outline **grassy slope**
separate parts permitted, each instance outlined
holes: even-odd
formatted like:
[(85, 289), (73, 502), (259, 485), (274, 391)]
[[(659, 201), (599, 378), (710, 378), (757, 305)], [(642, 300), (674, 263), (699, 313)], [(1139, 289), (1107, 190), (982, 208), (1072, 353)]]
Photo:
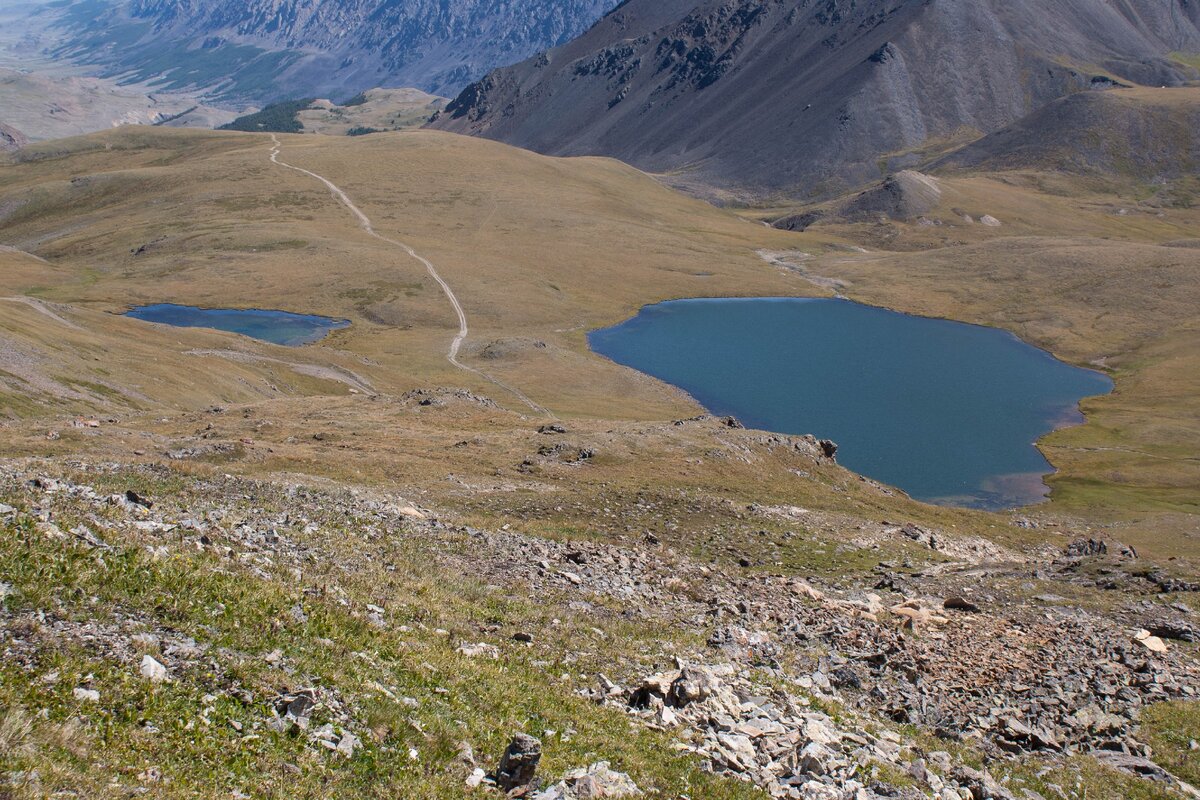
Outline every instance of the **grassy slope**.
[[(746, 783), (715, 778), (675, 751), (671, 739), (580, 698), (574, 690), (592, 686), (598, 671), (626, 681), (697, 649), (707, 626), (656, 624), (635, 595), (625, 602), (597, 593), (585, 604), (551, 590), (529, 597), (523, 584), (478, 576), (466, 568), (476, 547), (470, 534), (451, 524), (431, 540), (430, 530), (383, 522), (367, 511), (362, 491), (232, 479), (194, 464), (181, 469), (78, 468), (68, 476), (93, 486), (100, 497), (133, 488), (169, 520), (204, 517), (213, 508), (224, 514), (205, 534), (138, 531), (118, 507), (35, 493), (5, 475), (0, 500), (21, 509), (49, 508), (61, 530), (83, 523), (114, 549), (97, 552), (74, 538), (56, 539), (39, 530), (31, 513), (0, 522), (0, 571), (9, 585), (0, 603), (7, 657), (0, 669), (0, 772), (18, 773), (15, 797), (36, 797), (70, 789), (98, 798), (125, 797), (141, 788), (156, 797), (227, 797), (236, 790), (257, 797), (461, 797), (468, 768), (457, 759), (462, 742), (469, 743), (482, 765), (493, 766), (513, 730), (526, 730), (544, 740), (546, 776), (603, 758), (628, 773), (653, 797), (749, 798), (760, 795)], [(1035, 757), (990, 763), (997, 776), (1043, 792), (1055, 784), (1096, 800), (1173, 797), (1154, 785), (1102, 768), (1087, 757), (1045, 763)], [(311, 726), (351, 724), (365, 746), (350, 760), (269, 728), (271, 705), (278, 692), (315, 685), (322, 695)], [(1183, 759), (1191, 709), (1172, 705), (1147, 716), (1156, 748)], [(981, 754), (913, 729), (905, 732), (919, 752), (955, 748), (968, 763), (982, 763)], [(143, 652), (171, 663), (172, 682), (156, 686), (137, 675)], [(482, 640), (499, 646), (499, 660), (463, 657), (455, 648)], [(171, 650), (180, 640), (193, 640), (205, 654), (186, 658)], [(253, 530), (278, 529), (279, 542), (264, 545)], [(511, 640), (513, 631), (534, 632), (535, 642), (527, 647)], [(830, 578), (855, 571), (849, 564), (826, 563)], [(101, 693), (95, 704), (74, 697), (77, 686)], [(786, 567), (805, 575), (824, 570), (814, 563)], [(384, 625), (370, 623), (369, 605), (381, 607)], [(905, 774), (883, 773), (878, 777), (907, 786)], [(920, 559), (916, 552), (873, 555)], [(345, 504), (351, 493), (359, 500), (350, 514)], [(389, 492), (364, 498), (397, 501)], [(676, 560), (668, 546), (660, 557)]]
[[(1044, 439), (1041, 445), (1060, 472), (1049, 480), (1055, 492), (1049, 510), (1102, 522), (1121, 521), (1118, 533), (1169, 555), (1200, 548), (1197, 501), (1200, 476), (1200, 328), (1200, 248), (1179, 245), (1200, 235), (1200, 211), (1163, 202), (1144, 184), (1025, 170), (989, 176), (957, 175), (942, 177), (943, 202), (928, 218), (938, 223), (823, 223), (811, 230), (818, 236), (837, 236), (858, 243), (870, 252), (847, 252), (844, 248), (810, 247), (809, 272), (846, 281), (849, 297), (925, 315), (942, 316), (1004, 327), (1076, 364), (1105, 367), (1118, 381), (1114, 395), (1084, 402), (1090, 424), (1060, 431)], [(963, 213), (977, 219), (988, 213), (1004, 223), (998, 229), (964, 222)], [(795, 236), (794, 248), (809, 247), (808, 234)]]
[(304, 132), (337, 135), (344, 135), (355, 129), (367, 129), (375, 131), (388, 131), (418, 128), (425, 124), (431, 115), (446, 105), (447, 99), (427, 94), (415, 89), (372, 89), (340, 105), (325, 106), (320, 100), (312, 109), (298, 113), (298, 118), (303, 125)]
[[(674, 391), (587, 354), (585, 330), (618, 320), (646, 302), (679, 296), (823, 293), (827, 291), (761, 261), (755, 249), (806, 249), (818, 256), (809, 271), (847, 279), (854, 298), (922, 313), (1000, 325), (1079, 364), (1102, 358), (1119, 380), (1116, 395), (1087, 404), (1094, 424), (1050, 436), (1044, 447), (1062, 472), (1055, 478), (1055, 508), (1104, 523), (1116, 517), (1137, 523), (1130, 535), (1145, 545), (1159, 529), (1184, 536), (1193, 532), (1200, 430), (1193, 386), (1200, 249), (1160, 245), (1200, 236), (1199, 211), (1155, 203), (1150, 188), (1031, 171), (945, 179), (940, 225), (824, 226), (803, 235), (772, 231), (667, 190), (630, 168), (602, 159), (549, 159), (485, 141), (419, 131), (362, 138), (284, 137), (284, 159), (336, 178), (383, 232), (408, 242), (435, 262), (465, 304), (472, 328), (464, 356), (562, 415), (661, 419), (694, 413), (694, 405)], [(261, 136), (134, 129), (45, 144), (28, 151), (22, 163), (0, 168), (3, 240), (48, 259), (57, 269), (38, 281), (38, 296), (112, 312), (139, 302), (170, 301), (208, 305), (263, 306), (348, 317), (357, 324), (302, 352), (303, 360), (350, 370), (389, 394), (432, 383), (470, 386), (514, 407), (514, 398), (443, 360), (454, 322), (445, 300), (418, 262), (358, 231), (351, 216), (313, 180), (268, 163), (269, 140)], [(277, 368), (242, 363), (268, 391), (223, 390), (213, 401), (234, 402), (327, 389), (278, 381)], [(155, 400), (197, 408), (204, 393), (165, 382)], [(1002, 228), (962, 224), (959, 212), (1000, 217)], [(29, 292), (28, 267), (7, 278), (6, 292)], [(112, 374), (90, 383), (131, 381), (132, 365)], [(871, 253), (852, 253), (836, 241), (861, 241)], [(498, 358), (479, 359), (481, 349), (499, 339)], [(227, 347), (245, 347), (238, 338), (215, 335)], [(115, 322), (97, 315), (97, 330)]]
[[(546, 349), (520, 342), (486, 367), (557, 412), (663, 416), (695, 409), (677, 394), (587, 355), (583, 331), (626, 316), (646, 301), (692, 295), (810, 293), (809, 285), (763, 264), (753, 250), (782, 241), (783, 236), (669, 191), (634, 170), (611, 161), (547, 159), (493, 143), (424, 132), (349, 138), (285, 137), (284, 159), (335, 177), (385, 234), (402, 238), (435, 262), (465, 305), (473, 329), (466, 355), (499, 337), (545, 341)], [(357, 323), (328, 342), (369, 361), (361, 369), (385, 391), (435, 381), (483, 387), (488, 384), (451, 368), (443, 359), (455, 322), (446, 300), (420, 264), (397, 249), (361, 234), (352, 217), (314, 180), (268, 163), (269, 139), (261, 136), (167, 131), (121, 130), (33, 149), (23, 164), (0, 168), (0, 205), (15, 198), (29, 200), (0, 222), (2, 240), (71, 268), (73, 281), (43, 293), (48, 298), (112, 311), (145, 301), (172, 301), (204, 305), (263, 306), (348, 317)]]
[[(0, 168), (0, 239), (51, 261), (49, 269), (18, 253), (4, 253), (3, 290), (71, 304), (61, 315), (84, 330), (77, 333), (26, 305), (3, 332), (6, 341), (46, 348), (63, 336), (58, 371), (95, 376), (97, 355), (112, 384), (146, 388), (145, 406), (112, 397), (15, 410), (22, 416), (97, 407), (120, 408), (119, 420), (96, 429), (70, 429), (54, 418), (0, 428), (4, 452), (156, 461), (173, 446), (236, 442), (232, 456), (189, 462), (181, 472), (301, 473), (360, 484), (401, 485), (484, 524), (509, 522), (543, 536), (616, 540), (652, 531), (671, 547), (726, 565), (750, 555), (756, 569), (836, 576), (871, 570), (883, 559), (933, 559), (904, 543), (879, 550), (842, 546), (861, 526), (889, 518), (985, 536), (1019, 548), (1063, 544), (1057, 533), (1021, 531), (999, 516), (919, 506), (842, 471), (793, 463), (747, 433), (636, 422), (694, 414), (687, 398), (588, 355), (582, 333), (656, 299), (688, 295), (816, 293), (822, 291), (761, 261), (754, 249), (808, 248), (823, 254), (811, 271), (848, 277), (853, 296), (903, 308), (1003, 324), (1078, 361), (1108, 355), (1126, 394), (1095, 404), (1097, 420), (1123, 401), (1132, 440), (1160, 455), (1192, 434), (1188, 385), (1150, 368), (1170, 355), (1161, 320), (1188, 321), (1191, 251), (1145, 243), (1190, 237), (1190, 216), (1116, 218), (1097, 192), (1083, 204), (1009, 181), (962, 182), (960, 202), (1006, 220), (1001, 230), (911, 227), (888, 239), (889, 253), (849, 256), (832, 239), (867, 241), (883, 231), (857, 228), (799, 236), (772, 231), (667, 191), (636, 171), (607, 160), (549, 160), (492, 143), (424, 133), (345, 139), (285, 136), (284, 159), (335, 178), (387, 234), (404, 239), (435, 261), (465, 303), (473, 328), (465, 355), (569, 418), (567, 440), (598, 452), (586, 469), (538, 460), (537, 421), (494, 409), (344, 396), (345, 384), (297, 380), (292, 368), (186, 356), (188, 350), (232, 348), (355, 372), (391, 396), (418, 385), (465, 385), (515, 407), (496, 387), (450, 368), (443, 358), (454, 324), (444, 299), (414, 261), (362, 234), (319, 184), (266, 162), (267, 137), (166, 131), (117, 131), (33, 149), (31, 162)], [(226, 721), (254, 722), (254, 708), (222, 705), (199, 736), (177, 729), (180, 712), (203, 706), (206, 676), (191, 676), (157, 692), (84, 649), (54, 653), (35, 673), (60, 672), (58, 684), (2, 680), (6, 771), (36, 767), (59, 785), (109, 792), (94, 775), (120, 774), (132, 785), (150, 765), (179, 779), (179, 793), (194, 787), (196, 762), (210, 769), (218, 792), (289, 784), (299, 796), (376, 791), (451, 797), (462, 794), (452, 752), (464, 735), (492, 759), (523, 719), (558, 731), (573, 719), (577, 734), (548, 757), (553, 772), (605, 755), (666, 796), (741, 797), (746, 789), (702, 777), (652, 733), (630, 734), (626, 719), (582, 704), (547, 678), (559, 672), (518, 658), (504, 667), (465, 661), (429, 631), (415, 635), (413, 652), (327, 598), (314, 599), (308, 628), (276, 624), (299, 590), (281, 569), (259, 579), (202, 554), (156, 563), (131, 550), (101, 567), (79, 552), (46, 545), (21, 524), (0, 530), (0, 557), (21, 593), (8, 606), (26, 614), (43, 606), (72, 621), (113, 618), (123, 606), (157, 626), (218, 642), (236, 656), (225, 666), (261, 700), (287, 681), (261, 658), (277, 647), (300, 669), (371, 708), (381, 734), (349, 769), (305, 755), (295, 742), (269, 736), (237, 745)], [(547, 631), (549, 615), (572, 610), (505, 596), (434, 569), (416, 552), (397, 576), (376, 565), (348, 579), (340, 568), (357, 547), (311, 567), (345, 588), (358, 606), (385, 596), (390, 613), (469, 635), (479, 619)], [(264, 306), (350, 317), (356, 324), (317, 347), (285, 351), (214, 333), (171, 331), (166, 346), (143, 326), (105, 314), (134, 303), (166, 300), (211, 305)], [(438, 685), (465, 699), (421, 709), (420, 767), (395, 756), (416, 742), (409, 713), (383, 702), (366, 687), (371, 679), (427, 698)], [(1090, 762), (1064, 766), (1050, 777), (1081, 775), (1092, 796), (1158, 796), (1141, 784), (1122, 783)], [(1187, 460), (1178, 457), (1165, 474), (1173, 481), (1154, 531), (1186, 530)], [(1128, 263), (1149, 253), (1182, 261), (1164, 268), (1181, 291), (1167, 293), (1129, 277)], [(602, 624), (606, 639), (634, 651), (663, 651), (659, 631)], [(815, 513), (804, 524), (767, 521), (747, 509), (750, 503), (802, 504)], [(1098, 496), (1125, 509), (1145, 509), (1150, 472), (1138, 467), (1128, 498), (1100, 486)], [(90, 672), (103, 690), (100, 707), (81, 707), (69, 693), (75, 679)], [(1068, 487), (1056, 509), (1109, 523)], [(223, 416), (194, 412), (212, 402), (252, 403)], [(1052, 300), (1055, 313), (1025, 314), (1031, 292)], [(205, 612), (213, 597), (236, 597), (218, 622)], [(1113, 307), (1099, 321), (1085, 311), (1098, 295)], [(482, 359), (481, 345), (504, 338), (501, 358)], [(1088, 427), (1062, 435), (1112, 436), (1105, 427)], [(1196, 350), (1179, 340), (1184, 370)], [(1169, 720), (1161, 728), (1177, 739), (1183, 724)], [(572, 631), (596, 624), (563, 616)], [(602, 660), (618, 651), (591, 641)], [(1106, 229), (1133, 243), (1102, 241)], [(80, 591), (48, 593), (63, 582)], [(1154, 314), (1129, 311), (1152, 301)]]
[[(99, 557), (87, 547), (47, 541), (27, 518), (0, 526), (0, 570), (17, 594), (3, 601), (5, 610), (21, 619), (42, 610), (49, 625), (80, 626), (93, 635), (39, 649), (31, 661), (5, 658), (0, 675), (0, 773), (38, 771), (40, 780), (19, 796), (40, 796), (68, 789), (98, 798), (127, 797), (133, 787), (149, 787), (155, 797), (227, 797), (236, 790), (258, 797), (461, 797), (467, 768), (455, 760), (462, 741), (490, 761), (497, 759), (513, 730), (524, 730), (546, 740), (545, 774), (556, 774), (603, 756), (664, 798), (691, 791), (709, 799), (755, 797), (747, 784), (715, 778), (672, 751), (667, 738), (574, 695), (571, 683), (555, 679), (559, 672), (583, 666), (560, 660), (570, 648), (551, 634), (546, 613), (559, 614), (571, 631), (585, 631), (592, 648), (632, 645), (632, 636), (648, 651), (665, 645), (614, 618), (586, 617), (544, 598), (543, 605), (433, 568), (427, 558), (411, 559), (392, 542), (384, 560), (401, 567), (385, 571), (382, 560), (305, 565), (305, 583), (333, 589), (329, 592), (301, 592), (296, 577), (281, 567), (255, 570), (218, 556), (175, 551), (166, 559), (147, 554), (145, 537), (107, 538), (120, 549)], [(307, 744), (300, 735), (272, 733), (266, 726), (271, 698), (285, 687), (318, 686), (368, 725), (363, 748), (351, 762)], [(190, 637), (209, 648), (208, 666), (174, 673), (172, 682), (155, 686), (132, 669), (139, 655), (117, 658), (105, 651), (105, 631), (119, 630), (127, 640), (132, 629), (159, 636)], [(481, 619), (509, 626), (535, 626), (544, 642), (535, 653), (516, 645), (506, 647), (503, 661), (467, 658), (454, 651), (461, 637), (475, 637)], [(383, 629), (367, 624), (362, 610), (368, 602), (385, 605), (391, 624)], [(376, 549), (371, 532), (350, 522), (334, 535), (360, 540), (360, 548)], [(101, 692), (99, 703), (83, 703), (72, 695), (81, 684)], [(317, 711), (313, 727), (337, 720), (335, 710)], [(17, 624), (15, 633), (37, 641), (37, 625)], [(303, 605), (307, 619), (298, 622), (288, 609)], [(141, 651), (158, 656), (160, 645), (146, 643)], [(205, 504), (211, 498), (183, 496), (188, 504)], [(165, 485), (152, 485), (158, 497), (173, 491)], [(283, 656), (277, 663), (266, 656), (277, 649)], [(402, 701), (406, 697), (421, 698), (414, 708)], [(552, 658), (556, 671), (534, 656)]]

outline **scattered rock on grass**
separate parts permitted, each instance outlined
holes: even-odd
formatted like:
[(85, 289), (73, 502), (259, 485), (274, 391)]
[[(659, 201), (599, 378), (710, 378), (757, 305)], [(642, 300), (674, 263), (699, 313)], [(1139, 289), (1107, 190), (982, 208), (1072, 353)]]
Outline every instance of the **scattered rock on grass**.
[(496, 782), (502, 791), (509, 792), (519, 788), (528, 787), (535, 788), (536, 772), (542, 753), (540, 740), (526, 734), (521, 733), (514, 736), (504, 754), (496, 772)]
[(600, 762), (585, 768), (577, 769), (567, 773), (562, 781), (534, 795), (534, 800), (592, 800), (596, 798), (622, 798), (642, 795), (641, 791), (627, 774), (612, 770), (608, 762)]
[(169, 672), (165, 666), (150, 655), (144, 655), (141, 662), (140, 669), (142, 676), (154, 683), (161, 683), (169, 680)]

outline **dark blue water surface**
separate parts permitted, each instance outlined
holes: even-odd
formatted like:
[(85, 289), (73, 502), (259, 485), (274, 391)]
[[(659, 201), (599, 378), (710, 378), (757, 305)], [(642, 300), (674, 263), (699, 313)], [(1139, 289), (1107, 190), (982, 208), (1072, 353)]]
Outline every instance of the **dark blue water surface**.
[(589, 334), (594, 351), (684, 389), (714, 414), (733, 415), (749, 426), (788, 434), (813, 434), (839, 443), (839, 461), (850, 469), (902, 489), (915, 498), (938, 503), (998, 509), (1038, 502), (1047, 493), (1042, 477), (1053, 469), (1033, 443), (1054, 428), (1083, 421), (1077, 405), (1080, 399), (1109, 392), (1114, 384), (1101, 373), (1071, 366), (1003, 331), (949, 321), (916, 317), (842, 300), (766, 298), (681, 300), (645, 307), (637, 316), (617, 326)]
[(170, 304), (155, 304), (133, 308), (126, 315), (142, 320), (175, 326), (210, 328), (239, 334), (281, 345), (296, 346), (318, 341), (332, 330), (349, 326), (349, 321), (318, 316), (298, 314), (275, 310), (245, 309), (205, 309), (196, 307)]

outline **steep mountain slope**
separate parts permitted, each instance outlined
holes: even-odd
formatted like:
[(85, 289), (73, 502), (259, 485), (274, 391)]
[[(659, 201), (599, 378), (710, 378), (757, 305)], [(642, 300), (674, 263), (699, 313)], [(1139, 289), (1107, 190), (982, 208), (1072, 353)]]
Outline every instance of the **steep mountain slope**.
[(1083, 93), (1063, 98), (941, 159), (933, 167), (995, 171), (1019, 168), (1051, 168), (1061, 171), (1166, 182), (1195, 177), (1200, 163), (1200, 88), (1159, 89), (1155, 88)]
[(435, 124), (438, 128), (486, 136), (551, 154), (597, 153), (614, 156), (651, 171), (672, 172), (681, 184), (716, 186), (746, 195), (821, 196), (879, 177), (881, 167), (906, 167), (948, 147), (998, 129), (1069, 93), (1121, 83), (1175, 85), (1200, 77), (1183, 54), (1200, 51), (1200, 7), (1189, 0), (1132, 0), (1119, 6), (1104, 0), (1005, 1), (903, 0), (792, 2), (773, 0), (629, 0), (577, 40), (515, 66), (495, 71), (463, 92)]
[(88, 61), (105, 65), (114, 73), (163, 74), (171, 83), (219, 85), (224, 96), (261, 101), (287, 96), (342, 96), (376, 86), (414, 86), (436, 93), (453, 93), (492, 67), (513, 62), (579, 34), (615, 4), (616, 0), (540, 0), (520, 4), (498, 0), (388, 0), (382, 3), (365, 0), (215, 0), (103, 0), (106, 9), (97, 15), (94, 3), (73, 3), (63, 21), (72, 32), (66, 50)]

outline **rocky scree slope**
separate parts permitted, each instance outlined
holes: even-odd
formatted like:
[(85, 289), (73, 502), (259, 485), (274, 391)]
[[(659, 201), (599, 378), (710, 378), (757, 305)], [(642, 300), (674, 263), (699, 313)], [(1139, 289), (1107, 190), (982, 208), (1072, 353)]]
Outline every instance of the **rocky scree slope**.
[[(1200, 590), (1200, 585), (1163, 587), (1133, 551), (1115, 542), (1081, 538), (1057, 553), (1018, 554), (984, 547), (985, 559), (944, 532), (905, 526), (902, 534), (951, 559), (923, 568), (845, 577), (833, 585), (696, 561), (664, 546), (550, 540), (510, 530), (487, 531), (456, 523), (398, 497), (356, 488), (322, 488), (230, 477), (186, 478), (162, 467), (28, 461), (0, 466), (0, 556), (10, 569), (0, 587), (0, 641), (7, 665), (42, 703), (63, 693), (76, 708), (77, 756), (97, 716), (120, 704), (138, 681), (170, 685), (179, 724), (190, 742), (224, 735), (251, 754), (283, 747), (300, 767), (288, 781), (308, 787), (310, 773), (339, 781), (357, 768), (383, 770), (420, 760), (430, 774), (476, 786), (493, 783), (547, 800), (593, 796), (560, 785), (535, 796), (534, 769), (523, 770), (525, 785), (507, 785), (503, 768), (487, 776), (498, 755), (494, 726), (511, 711), (488, 708), (453, 735), (467, 738), (455, 756), (435, 724), (438, 708), (505, 697), (522, 687), (526, 669), (564, 673), (553, 689), (633, 719), (636, 731), (662, 731), (712, 773), (737, 777), (782, 798), (1039, 798), (1038, 786), (993, 779), (1032, 755), (1053, 761), (1083, 752), (1111, 767), (1183, 792), (1189, 789), (1154, 760), (1138, 734), (1138, 715), (1148, 703), (1195, 696), (1198, 674), (1189, 643), (1200, 637), (1194, 612), (1178, 594)], [(430, 575), (472, 576), (468, 595), (493, 592), (489, 615), (412, 606)], [(195, 591), (208, 591), (207, 579), (245, 583), (247, 591), (188, 599), (161, 600), (158, 589), (127, 581), (177, 573), (194, 576)], [(274, 608), (265, 641), (233, 632), (257, 586)], [(308, 653), (345, 647), (342, 637), (364, 629), (370, 642), (330, 667)], [(1121, 593), (1118, 607), (1106, 612), (1064, 599), (1093, 589)], [(537, 599), (549, 625), (512, 615), (517, 606), (498, 600), (512, 592)], [(77, 589), (46, 596), (38, 570), (57, 570), (59, 562), (74, 564), (65, 581)], [(658, 652), (621, 649), (632, 630), (652, 632)], [(588, 756), (613, 757), (620, 744), (592, 740)], [(575, 753), (568, 736), (554, 733), (545, 749)], [(24, 771), (7, 776), (26, 789), (49, 788)], [(140, 724), (161, 725), (162, 704), (151, 701)], [(166, 765), (137, 774), (142, 787), (172, 772)], [(141, 738), (136, 745), (146, 757), (172, 759)], [(629, 787), (630, 780), (594, 766), (590, 773)], [(400, 729), (384, 724), (393, 705), (408, 722)], [(1032, 597), (1015, 588), (1032, 581), (1045, 593)], [(25, 765), (33, 756), (27, 747), (7, 757)], [(85, 572), (110, 583), (105, 589), (85, 583)], [(381, 654), (394, 652), (396, 671)]]
[[(521, 3), (481, 0), (387, 0), (381, 3), (364, 0), (216, 0), (119, 0), (97, 17), (67, 18), (74, 31), (67, 49), (88, 49), (81, 56), (107, 64), (113, 73), (156, 68), (172, 79), (188, 80), (190, 74), (219, 87), (219, 93), (259, 101), (302, 96), (346, 96), (367, 88), (412, 86), (437, 94), (452, 94), (493, 67), (516, 61), (578, 35), (615, 4), (616, 0), (537, 0)], [(248, 47), (279, 56), (238, 65)], [(230, 74), (220, 73), (222, 63)]]
[(1170, 54), (1200, 52), (1200, 7), (1189, 0), (1132, 0), (1119, 6), (1102, 0), (1036, 2), (1032, 0), (822, 1), (744, 0), (628, 0), (576, 41), (490, 74), (464, 91), (433, 124), (443, 129), (481, 135), (553, 155), (601, 154), (616, 157), (694, 188), (714, 187), (752, 198), (773, 195), (807, 198), (831, 196), (879, 177), (881, 168), (908, 167), (949, 146), (999, 129), (1065, 95), (1119, 83), (1174, 86), (1200, 77), (1200, 72)]

